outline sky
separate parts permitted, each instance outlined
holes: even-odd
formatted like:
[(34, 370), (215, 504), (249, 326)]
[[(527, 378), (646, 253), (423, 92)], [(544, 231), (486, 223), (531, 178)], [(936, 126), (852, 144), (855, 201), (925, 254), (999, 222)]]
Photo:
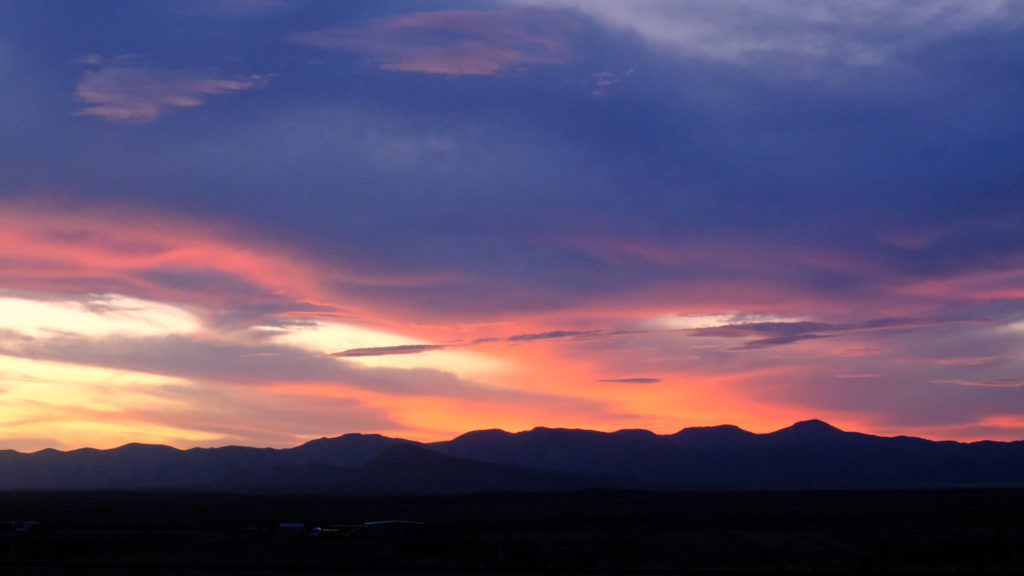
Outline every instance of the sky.
[(814, 417), (859, 432), (963, 440), (1024, 440), (1024, 0), (490, 0), (460, 1), (176, 0), (0, 0), (0, 448), (28, 451), (158, 442), (175, 446), (292, 446), (314, 438), (361, 431), (433, 442), (476, 429), (524, 430), (539, 426), (671, 433), (685, 427), (730, 424), (763, 433)]

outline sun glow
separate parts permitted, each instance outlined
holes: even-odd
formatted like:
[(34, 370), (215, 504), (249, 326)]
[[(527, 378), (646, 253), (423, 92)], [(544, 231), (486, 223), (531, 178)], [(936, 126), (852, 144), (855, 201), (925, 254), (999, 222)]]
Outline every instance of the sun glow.
[[(396, 334), (339, 322), (317, 321), (315, 327), (309, 327), (292, 329), (277, 336), (277, 343), (300, 347), (311, 351), (332, 355), (355, 349), (368, 349), (404, 346), (433, 345), (433, 343)], [(415, 368), (428, 368), (456, 372), (460, 375), (472, 378), (488, 378), (509, 370), (508, 363), (495, 355), (458, 348), (458, 344), (446, 349), (443, 344), (438, 349), (414, 354), (387, 354), (355, 356), (338, 356), (341, 360), (354, 362), (363, 366), (410, 369)]]
[(171, 305), (111, 294), (89, 296), (80, 300), (48, 300), (38, 295), (36, 299), (7, 296), (0, 297), (0, 317), (5, 328), (33, 338), (45, 338), (71, 333), (84, 336), (103, 336), (115, 334), (146, 335), (159, 335), (193, 332), (199, 328), (199, 323), (193, 314), (181, 308)]
[(166, 409), (173, 402), (149, 392), (168, 386), (186, 386), (188, 382), (176, 378), (126, 371), (44, 361), (0, 355), (0, 392), (4, 401), (0, 404), (0, 423), (4, 436), (1, 448), (30, 449), (60, 445), (60, 442), (39, 440), (40, 429), (51, 438), (79, 438), (93, 447), (111, 447), (125, 443), (125, 438), (146, 442), (167, 442), (180, 439), (196, 441), (213, 439), (212, 435), (200, 431), (172, 428), (125, 417), (125, 413), (147, 407)]

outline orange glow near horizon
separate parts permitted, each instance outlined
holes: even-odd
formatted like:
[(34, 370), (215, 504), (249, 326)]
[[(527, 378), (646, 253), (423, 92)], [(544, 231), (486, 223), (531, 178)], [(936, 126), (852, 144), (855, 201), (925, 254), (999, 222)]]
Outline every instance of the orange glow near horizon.
[[(687, 331), (742, 322), (793, 324), (814, 320), (785, 310), (726, 308), (699, 301), (688, 306), (662, 304), (663, 298), (584, 300), (575, 308), (517, 314), (503, 311), (490, 321), (471, 319), (441, 323), (432, 310), (421, 323), (406, 304), (364, 295), (356, 299), (339, 287), (350, 284), (415, 285), (417, 278), (363, 273), (304, 257), (301, 252), (251, 240), (256, 235), (183, 218), (93, 209), (71, 214), (39, 206), (11, 205), (0, 216), (0, 288), (0, 312), (5, 318), (0, 338), (0, 420), (7, 448), (110, 447), (138, 440), (181, 447), (255, 443), (285, 447), (312, 438), (349, 432), (378, 432), (422, 441), (443, 440), (474, 429), (495, 428), (516, 431), (540, 426), (600, 429), (645, 428), (664, 435), (689, 426), (732, 424), (765, 433), (803, 419), (818, 418), (861, 432), (893, 432), (870, 413), (814, 407), (783, 396), (749, 392), (821, 376), (811, 365), (824, 357), (841, 370), (837, 378), (866, 373), (860, 366), (890, 352), (867, 334), (810, 339), (779, 348), (741, 349), (745, 339), (690, 338)], [(987, 416), (958, 426), (905, 428), (974, 440), (980, 432), (1007, 440), (1024, 429), (1019, 420)], [(80, 364), (83, 347), (107, 343), (153, 347), (154, 360), (133, 358), (119, 367), (117, 357)], [(222, 370), (213, 356), (181, 371), (166, 357), (208, 347), (232, 356), (237, 375)], [(298, 371), (282, 382), (247, 371), (246, 358), (259, 358)], [(218, 317), (228, 305), (252, 310), (233, 323), (223, 324)], [(1000, 359), (987, 357), (985, 362), (928, 361), (933, 366), (990, 367)], [(252, 418), (260, 418), (281, 419), (274, 433), (252, 426)], [(649, 294), (667, 294), (671, 287), (653, 286)], [(316, 412), (319, 419), (304, 420), (304, 411)], [(126, 347), (125, 355), (147, 349)]]

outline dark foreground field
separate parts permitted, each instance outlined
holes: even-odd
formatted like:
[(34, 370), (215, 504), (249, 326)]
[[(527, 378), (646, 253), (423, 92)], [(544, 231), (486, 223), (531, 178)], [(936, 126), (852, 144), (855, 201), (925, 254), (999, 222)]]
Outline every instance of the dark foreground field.
[[(0, 520), (38, 521), (40, 525), (18, 532), (5, 521), (0, 539), (0, 574), (220, 574), (224, 576), (257, 574), (388, 573), (661, 573), (896, 572), (951, 571), (1024, 572), (1024, 491), (963, 491), (764, 493), (653, 493), (593, 492), (570, 494), (425, 497), (275, 497), (117, 493), (0, 493)], [(424, 523), (364, 525), (365, 521), (406, 520)]]

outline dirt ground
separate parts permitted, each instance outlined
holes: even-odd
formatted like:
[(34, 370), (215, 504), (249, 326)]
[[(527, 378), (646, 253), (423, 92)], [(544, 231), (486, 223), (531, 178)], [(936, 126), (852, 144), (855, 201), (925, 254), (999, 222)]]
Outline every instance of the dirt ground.
[[(40, 576), (73, 572), (80, 574), (216, 574), (224, 576), (339, 573), (397, 574), (402, 573), (570, 573), (697, 574), (807, 572), (821, 573), (952, 572), (1024, 573), (1024, 491), (959, 490), (955, 491), (730, 493), (586, 492), (570, 494), (504, 494), (436, 497), (270, 497), (192, 494), (88, 493), (0, 493), (0, 534), (0, 573)], [(39, 521), (39, 525), (18, 532), (10, 521)], [(365, 526), (365, 522), (408, 521)]]

